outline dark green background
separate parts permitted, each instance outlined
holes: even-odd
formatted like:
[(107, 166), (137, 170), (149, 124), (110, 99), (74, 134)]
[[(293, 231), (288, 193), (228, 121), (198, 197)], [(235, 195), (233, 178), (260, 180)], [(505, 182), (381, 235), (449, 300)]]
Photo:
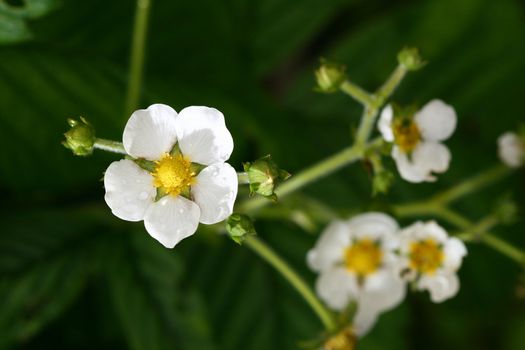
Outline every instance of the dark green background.
[[(99, 152), (88, 158), (75, 157), (60, 145), (68, 117), (86, 116), (97, 128), (98, 136), (119, 140), (127, 117), (123, 112), (134, 1), (1, 0), (16, 5), (40, 3), (54, 7), (46, 15), (0, 10), (0, 117), (0, 348), (17, 349), (295, 349), (299, 342), (316, 338), (322, 327), (313, 313), (292, 288), (257, 256), (225, 238), (202, 231), (169, 251), (148, 236), (140, 223), (126, 223), (112, 216), (103, 199), (102, 172), (117, 157)], [(239, 170), (243, 162), (269, 153), (292, 174), (348, 145), (361, 108), (346, 96), (313, 93), (313, 72), (321, 55), (347, 64), (350, 78), (370, 91), (381, 84), (396, 64), (396, 52), (405, 45), (417, 45), (429, 63), (423, 70), (409, 75), (395, 96), (397, 102), (422, 104), (432, 98), (439, 97), (457, 108), (459, 128), (448, 144), (453, 154), (451, 169), (435, 184), (412, 185), (397, 180), (389, 196), (373, 200), (375, 204), (396, 203), (423, 197), (497, 163), (495, 140), (502, 131), (515, 128), (523, 117), (525, 69), (525, 2), (517, 0), (353, 1), (331, 0), (209, 0), (181, 1), (153, 0), (142, 106), (162, 101), (179, 110), (187, 105), (208, 105), (221, 109), (236, 143), (230, 162)], [(457, 297), (440, 305), (432, 304), (426, 294), (411, 295), (397, 310), (384, 315), (371, 333), (362, 340), (360, 349), (525, 349), (525, 303), (521, 269), (505, 257), (483, 246), (471, 246), (460, 273), (462, 287)], [(364, 210), (372, 204), (369, 178), (363, 164), (355, 164), (307, 188), (305, 192), (340, 210)], [(317, 237), (288, 222), (257, 220), (258, 233), (312, 283), (316, 276), (306, 268), (304, 256)], [(525, 192), (522, 172), (461, 202), (456, 208), (474, 220), (490, 212), (497, 198), (508, 192), (522, 204)], [(513, 225), (496, 229), (497, 235), (524, 247), (523, 218)], [(22, 27), (26, 19), (32, 37)]]

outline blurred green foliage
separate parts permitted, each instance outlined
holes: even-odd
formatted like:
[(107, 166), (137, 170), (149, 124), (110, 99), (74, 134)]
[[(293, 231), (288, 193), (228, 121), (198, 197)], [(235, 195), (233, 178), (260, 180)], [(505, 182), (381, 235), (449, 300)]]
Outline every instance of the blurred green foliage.
[[(88, 117), (101, 137), (120, 139), (127, 116), (123, 115), (129, 46), (134, 7), (133, 1), (0, 0), (0, 44), (0, 86), (0, 301), (0, 349), (104, 349), (127, 348), (135, 350), (180, 349), (294, 349), (299, 342), (315, 338), (322, 329), (314, 314), (285, 281), (252, 253), (225, 238), (203, 231), (169, 251), (149, 237), (140, 223), (125, 223), (113, 217), (103, 201), (102, 172), (116, 156), (98, 152), (91, 158), (76, 158), (60, 144), (68, 117)], [(456, 107), (459, 117), (458, 131), (448, 143), (454, 155), (451, 169), (435, 184), (413, 185), (396, 181), (389, 196), (374, 198), (374, 206), (423, 197), (497, 163), (495, 141), (500, 132), (515, 128), (524, 115), (522, 109), (525, 75), (525, 4), (520, 0), (347, 1), (339, 0), (225, 0), (153, 1), (142, 106), (161, 101), (178, 109), (193, 104), (214, 106), (224, 113), (237, 146), (230, 162), (239, 170), (242, 162), (271, 153), (276, 162), (293, 173), (348, 145), (361, 108), (346, 96), (315, 94), (313, 72), (321, 55), (347, 65), (350, 79), (370, 90), (378, 86), (395, 66), (397, 51), (406, 45), (418, 46), (429, 65), (407, 78), (394, 98), (401, 103), (423, 103), (437, 96)], [(382, 316), (374, 330), (360, 342), (360, 349), (525, 349), (525, 277), (520, 267), (485, 247), (472, 245), (460, 273), (462, 288), (457, 298), (440, 305), (431, 304), (427, 295), (411, 295), (402, 306)], [(341, 210), (370, 208), (371, 182), (365, 168), (358, 163), (307, 188), (304, 192)], [(305, 253), (317, 238), (288, 222), (257, 220), (257, 231), (313, 284), (315, 277), (305, 266)], [(457, 208), (475, 220), (487, 213), (502, 193), (511, 192), (523, 209), (524, 185), (522, 174), (461, 202)], [(525, 247), (521, 218), (514, 225), (496, 230), (503, 238)]]

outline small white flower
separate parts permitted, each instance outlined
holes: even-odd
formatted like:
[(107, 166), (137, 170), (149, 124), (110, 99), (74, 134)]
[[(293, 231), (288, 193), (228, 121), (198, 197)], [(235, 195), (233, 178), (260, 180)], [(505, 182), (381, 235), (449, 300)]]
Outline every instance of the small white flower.
[(397, 234), (398, 226), (394, 219), (385, 214), (372, 212), (359, 215), (347, 221), (336, 221), (329, 225), (321, 235), (314, 248), (308, 252), (307, 261), (311, 269), (320, 273), (316, 286), (316, 290), (321, 299), (331, 308), (335, 310), (343, 310), (352, 302), (357, 302), (358, 307), (354, 322), (357, 334), (361, 336), (367, 332), (375, 322), (380, 313), (388, 310), (399, 304), (405, 296), (405, 284), (397, 272), (398, 258), (393, 251), (397, 248)]
[(192, 106), (184, 109), (178, 114), (171, 107), (161, 104), (156, 104), (144, 109), (135, 111), (127, 122), (123, 134), (123, 144), (127, 153), (135, 158), (151, 161), (153, 168), (148, 171), (138, 166), (134, 161), (126, 159), (114, 162), (106, 170), (104, 180), (106, 202), (115, 216), (128, 221), (144, 221), (145, 228), (151, 236), (168, 248), (173, 248), (178, 242), (194, 233), (199, 223), (214, 224), (227, 218), (232, 212), (237, 193), (238, 183), (236, 171), (226, 162), (233, 150), (233, 141), (230, 133), (226, 127), (223, 114), (214, 108)]
[(401, 258), (399, 268), (400, 274), (410, 281), (415, 281), (416, 288), (420, 290), (429, 290), (432, 301), (438, 303), (454, 296), (459, 291), (459, 280), (457, 276), (457, 272), (461, 265), (463, 257), (468, 253), (464, 243), (455, 237), (449, 237), (446, 231), (434, 221), (424, 223), (419, 221), (402, 230), (400, 234), (400, 250)]
[(525, 141), (520, 138), (516, 133), (512, 132), (506, 132), (498, 138), (498, 152), (499, 156), (503, 163), (509, 167), (515, 168), (519, 167), (523, 164), (525, 157)]
[(448, 169), (451, 155), (447, 147), (441, 143), (452, 135), (456, 127), (457, 117), (454, 109), (440, 100), (435, 99), (429, 102), (413, 116), (404, 116), (400, 118), (395, 118), (392, 106), (388, 104), (382, 111), (378, 124), (378, 128), (386, 142), (394, 142), (392, 154), (401, 177), (407, 181), (417, 183), (425, 181), (431, 182), (437, 180), (433, 173), (443, 173)]

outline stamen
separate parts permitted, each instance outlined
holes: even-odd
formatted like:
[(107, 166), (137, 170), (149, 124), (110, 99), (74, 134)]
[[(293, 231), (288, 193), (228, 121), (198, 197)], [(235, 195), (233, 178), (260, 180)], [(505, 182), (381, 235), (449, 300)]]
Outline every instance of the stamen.
[(441, 245), (433, 239), (424, 240), (412, 243), (410, 247), (410, 266), (419, 273), (426, 274), (433, 274), (442, 264), (444, 257)]
[(393, 126), (393, 130), (395, 142), (400, 148), (403, 152), (408, 153), (412, 152), (417, 145), (421, 139), (421, 135), (419, 129), (417, 125), (413, 120), (405, 118), (400, 118), (402, 119), (395, 120)]
[(176, 196), (182, 193), (186, 189), (194, 183), (196, 174), (191, 170), (191, 161), (180, 154), (176, 155), (165, 154), (161, 159), (156, 162), (156, 166), (154, 171), (152, 174), (154, 178), (154, 186), (161, 189), (165, 193)]
[(383, 254), (378, 244), (370, 239), (363, 239), (356, 242), (345, 250), (345, 265), (347, 269), (356, 273), (359, 277), (363, 277), (376, 271), (381, 266)]

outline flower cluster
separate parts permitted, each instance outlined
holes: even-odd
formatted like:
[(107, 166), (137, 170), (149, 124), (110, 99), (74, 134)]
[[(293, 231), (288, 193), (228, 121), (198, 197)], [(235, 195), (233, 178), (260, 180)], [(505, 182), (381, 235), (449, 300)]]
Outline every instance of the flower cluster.
[(384, 140), (393, 143), (391, 155), (395, 161), (401, 177), (407, 181), (417, 183), (426, 181), (431, 182), (436, 180), (434, 173), (442, 173), (447, 171), (451, 158), (450, 150), (440, 142), (449, 138), (456, 128), (457, 118), (454, 108), (437, 99), (429, 102), (421, 109), (413, 114), (411, 110), (402, 110), (389, 104), (382, 111), (378, 123), (378, 128)]
[(161, 104), (155, 104), (146, 109), (134, 112), (128, 121), (123, 134), (123, 145), (126, 151), (134, 159), (125, 159), (111, 163), (104, 175), (105, 200), (115, 216), (128, 221), (143, 221), (148, 233), (166, 247), (172, 248), (181, 240), (195, 233), (199, 223), (212, 224), (225, 220), (232, 212), (238, 188), (237, 172), (226, 162), (233, 150), (233, 141), (230, 133), (226, 127), (223, 114), (216, 109), (205, 107), (187, 107), (177, 114), (171, 107)]
[(353, 303), (357, 303), (357, 309), (353, 322), (356, 333), (361, 336), (371, 328), (380, 314), (397, 306), (405, 298), (407, 282), (411, 282), (420, 290), (429, 290), (433, 302), (440, 302), (454, 296), (459, 290), (459, 281), (456, 274), (466, 253), (465, 245), (456, 238), (448, 236), (445, 230), (433, 221), (425, 223), (417, 222), (404, 229), (400, 229), (396, 221), (384, 213), (370, 212), (356, 216), (346, 221), (338, 220), (330, 224), (321, 235), (315, 246), (307, 255), (307, 262), (311, 269), (320, 274), (316, 284), (316, 290), (321, 299), (332, 309), (342, 311)]

